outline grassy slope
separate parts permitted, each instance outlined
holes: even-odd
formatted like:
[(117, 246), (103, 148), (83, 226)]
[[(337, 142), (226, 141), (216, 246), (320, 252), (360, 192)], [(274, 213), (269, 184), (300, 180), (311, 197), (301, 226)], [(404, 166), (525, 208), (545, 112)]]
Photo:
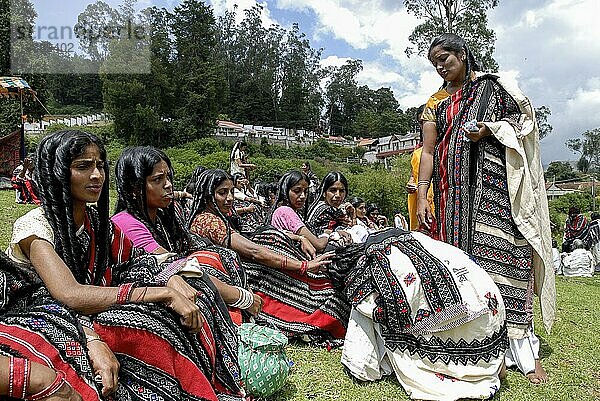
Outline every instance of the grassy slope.
[[(545, 334), (536, 312), (536, 332), (541, 335), (543, 363), (550, 376), (550, 382), (544, 386), (531, 386), (520, 373), (511, 370), (495, 400), (525, 401), (536, 400), (600, 400), (600, 315), (598, 311), (600, 303), (600, 275), (590, 279), (557, 277), (558, 306), (557, 318), (551, 335)], [(287, 352), (296, 365), (286, 387), (271, 399), (288, 401), (311, 400), (335, 400), (344, 401), (374, 400), (385, 401), (408, 399), (394, 377), (375, 383), (361, 384), (352, 380), (339, 362), (341, 350), (331, 351), (298, 345), (290, 345)], [(14, 205), (14, 193), (10, 191), (0, 191), (0, 248), (6, 249), (11, 233), (11, 226), (15, 219), (30, 210), (32, 206)]]

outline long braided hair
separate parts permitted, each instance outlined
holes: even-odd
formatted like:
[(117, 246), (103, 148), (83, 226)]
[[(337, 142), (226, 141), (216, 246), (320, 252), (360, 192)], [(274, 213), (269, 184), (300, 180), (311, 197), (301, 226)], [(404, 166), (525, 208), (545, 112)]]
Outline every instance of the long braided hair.
[[(271, 224), (272, 216), (276, 209), (281, 206), (290, 206), (289, 191), (301, 181), (305, 181), (308, 186), (309, 178), (305, 173), (297, 170), (291, 170), (284, 174), (280, 179), (277, 185), (277, 190), (275, 200), (265, 220), (265, 224), (269, 225)], [(298, 214), (303, 221), (306, 219), (306, 211), (307, 207), (305, 203), (303, 210), (297, 211)]]
[[(434, 38), (429, 48), (428, 55), (430, 57), (431, 52), (435, 47), (440, 46), (445, 50), (452, 52), (457, 55), (464, 52), (465, 56), (465, 64), (466, 68), (465, 79), (463, 83), (463, 93), (467, 94), (472, 82), (472, 72), (481, 71), (481, 67), (479, 63), (476, 59), (463, 38), (453, 33), (445, 33)], [(445, 88), (448, 84), (445, 80), (441, 88)]]
[(173, 170), (171, 162), (167, 155), (161, 150), (148, 146), (129, 147), (123, 151), (117, 162), (115, 170), (118, 198), (115, 213), (125, 210), (135, 218), (146, 226), (158, 244), (169, 251), (178, 253), (187, 252), (188, 236), (186, 230), (182, 229), (183, 225), (174, 209), (174, 202), (170, 203), (168, 207), (159, 209), (156, 216), (166, 233), (159, 229), (157, 223), (152, 222), (148, 213), (146, 187), (146, 178), (150, 176), (155, 166), (163, 160), (169, 168), (168, 178), (173, 183)]
[[(86, 132), (71, 130), (66, 130), (53, 133), (43, 138), (38, 145), (36, 167), (34, 171), (34, 180), (45, 216), (54, 232), (55, 250), (71, 271), (78, 282), (86, 283), (88, 265), (81, 265), (89, 250), (80, 247), (76, 234), (79, 227), (75, 226), (73, 211), (73, 201), (71, 193), (71, 164), (75, 158), (83, 154), (86, 148), (91, 145), (97, 146), (102, 159), (106, 161), (106, 151), (102, 143), (95, 135)], [(108, 265), (110, 240), (109, 203), (109, 172), (108, 163), (104, 163), (103, 167), (105, 178), (100, 197), (96, 205), (97, 216), (89, 215), (95, 237), (97, 263), (94, 284), (99, 284)]]
[(209, 169), (202, 172), (198, 178), (192, 204), (191, 212), (188, 219), (186, 226), (189, 230), (196, 216), (201, 213), (206, 211), (208, 206), (211, 205), (214, 212), (225, 224), (227, 229), (227, 235), (226, 242), (229, 249), (231, 246), (231, 223), (228, 217), (224, 215), (218, 207), (215, 198), (216, 188), (227, 180), (233, 181), (232, 175), (221, 169)]

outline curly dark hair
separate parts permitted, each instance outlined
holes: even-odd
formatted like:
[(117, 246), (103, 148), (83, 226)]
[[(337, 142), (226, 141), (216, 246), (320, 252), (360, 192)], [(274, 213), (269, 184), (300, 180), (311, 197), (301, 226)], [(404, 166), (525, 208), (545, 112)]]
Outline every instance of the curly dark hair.
[[(150, 176), (155, 166), (163, 160), (169, 168), (168, 178), (173, 183), (173, 169), (169, 157), (162, 151), (153, 147), (145, 146), (137, 146), (125, 149), (117, 161), (115, 171), (118, 196), (115, 213), (125, 210), (135, 218), (146, 226), (158, 244), (166, 250), (177, 253), (183, 253), (187, 252), (190, 239), (188, 234), (184, 227), (179, 214), (175, 212), (174, 202), (170, 203), (168, 207), (159, 209), (157, 213), (157, 222), (152, 221), (148, 213), (146, 187), (146, 178)], [(161, 224), (165, 231), (159, 229), (158, 224)]]
[[(38, 146), (36, 156), (36, 167), (34, 171), (34, 180), (45, 216), (54, 232), (55, 250), (72, 272), (78, 282), (86, 283), (88, 264), (82, 265), (81, 261), (87, 256), (88, 250), (79, 248), (76, 233), (79, 227), (75, 227), (73, 205), (73, 200), (71, 194), (71, 163), (79, 156), (83, 154), (88, 146), (93, 145), (98, 147), (101, 158), (106, 161), (106, 151), (104, 146), (95, 135), (82, 131), (66, 130), (53, 133), (43, 138)], [(101, 282), (103, 271), (108, 266), (110, 239), (109, 204), (109, 172), (108, 163), (104, 163), (103, 168), (105, 178), (100, 197), (94, 209), (98, 212), (98, 219), (89, 219), (98, 226), (93, 227), (95, 238), (98, 274), (95, 275), (95, 285)]]
[(224, 182), (228, 180), (233, 181), (233, 177), (228, 173), (221, 169), (207, 169), (198, 178), (196, 185), (197, 189), (194, 194), (191, 210), (186, 226), (189, 229), (196, 216), (205, 211), (210, 204), (214, 210), (217, 216), (223, 220), (227, 228), (227, 240), (226, 238), (227, 247), (231, 247), (231, 223), (228, 217), (221, 212), (216, 204), (215, 195), (216, 188), (220, 186)]

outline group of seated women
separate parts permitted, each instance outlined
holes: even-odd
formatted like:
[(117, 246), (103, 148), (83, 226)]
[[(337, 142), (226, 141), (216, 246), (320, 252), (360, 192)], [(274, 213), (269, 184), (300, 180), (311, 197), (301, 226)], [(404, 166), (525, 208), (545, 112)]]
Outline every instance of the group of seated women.
[[(341, 362), (360, 380), (375, 380), (393, 372), (411, 397), (422, 399), (484, 398), (494, 394), (500, 386), (499, 376), (507, 343), (504, 306), (499, 291), (487, 274), (466, 253), (421, 234), (382, 228), (383, 220), (366, 218), (365, 202), (358, 198), (346, 203), (348, 184), (342, 173), (331, 172), (323, 179), (313, 205), (306, 205), (309, 178), (298, 170), (282, 175), (271, 203), (249, 190), (245, 177), (233, 177), (221, 169), (199, 169), (185, 192), (174, 191), (172, 163), (163, 151), (149, 147), (130, 147), (120, 155), (115, 168), (118, 197), (114, 216), (109, 216), (108, 166), (104, 145), (93, 135), (77, 131), (63, 131), (46, 136), (38, 146), (36, 177), (42, 205), (15, 221), (8, 253), (0, 258), (0, 358), (0, 393), (23, 399), (74, 400), (148, 400), (233, 400), (246, 398), (237, 359), (237, 325), (250, 320), (276, 327), (290, 337), (314, 343), (345, 341)], [(239, 223), (253, 213), (251, 224)]]

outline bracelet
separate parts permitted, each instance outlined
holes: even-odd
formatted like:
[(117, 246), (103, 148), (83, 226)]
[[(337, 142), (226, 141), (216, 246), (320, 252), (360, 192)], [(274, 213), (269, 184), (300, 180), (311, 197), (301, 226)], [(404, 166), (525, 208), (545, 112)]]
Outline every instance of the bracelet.
[(47, 387), (39, 392), (24, 398), (25, 400), (30, 401), (36, 401), (45, 398), (49, 397), (56, 393), (65, 382), (65, 374), (60, 371), (56, 371), (56, 377), (52, 383)]
[(430, 181), (426, 180), (419, 180), (418, 182), (418, 186), (425, 186), (429, 187), (430, 185)]
[(30, 361), (24, 358), (17, 358), (10, 355), (9, 362), (9, 384), (8, 395), (11, 397), (24, 399), (26, 395), (26, 390), (29, 382), (30, 366)]
[(252, 292), (241, 287), (236, 287), (240, 293), (239, 297), (237, 301), (233, 303), (227, 305), (233, 308), (246, 309), (250, 308), (254, 302), (254, 298)]
[(281, 270), (287, 270), (288, 262), (288, 258), (285, 256), (281, 256), (280, 262), (280, 266)]
[(100, 337), (97, 335), (86, 334), (88, 333), (85, 334), (87, 344), (88, 343), (94, 341), (102, 341)]
[(135, 283), (127, 283), (119, 286), (117, 296), (116, 303), (120, 305), (124, 304), (130, 301), (132, 293)]
[(133, 302), (136, 303), (138, 303), (143, 302), (148, 289), (148, 287), (144, 287), (140, 292), (140, 293)]
[(307, 274), (309, 262), (305, 260), (303, 262), (302, 260), (300, 271), (299, 270), (300, 275), (305, 275)]

